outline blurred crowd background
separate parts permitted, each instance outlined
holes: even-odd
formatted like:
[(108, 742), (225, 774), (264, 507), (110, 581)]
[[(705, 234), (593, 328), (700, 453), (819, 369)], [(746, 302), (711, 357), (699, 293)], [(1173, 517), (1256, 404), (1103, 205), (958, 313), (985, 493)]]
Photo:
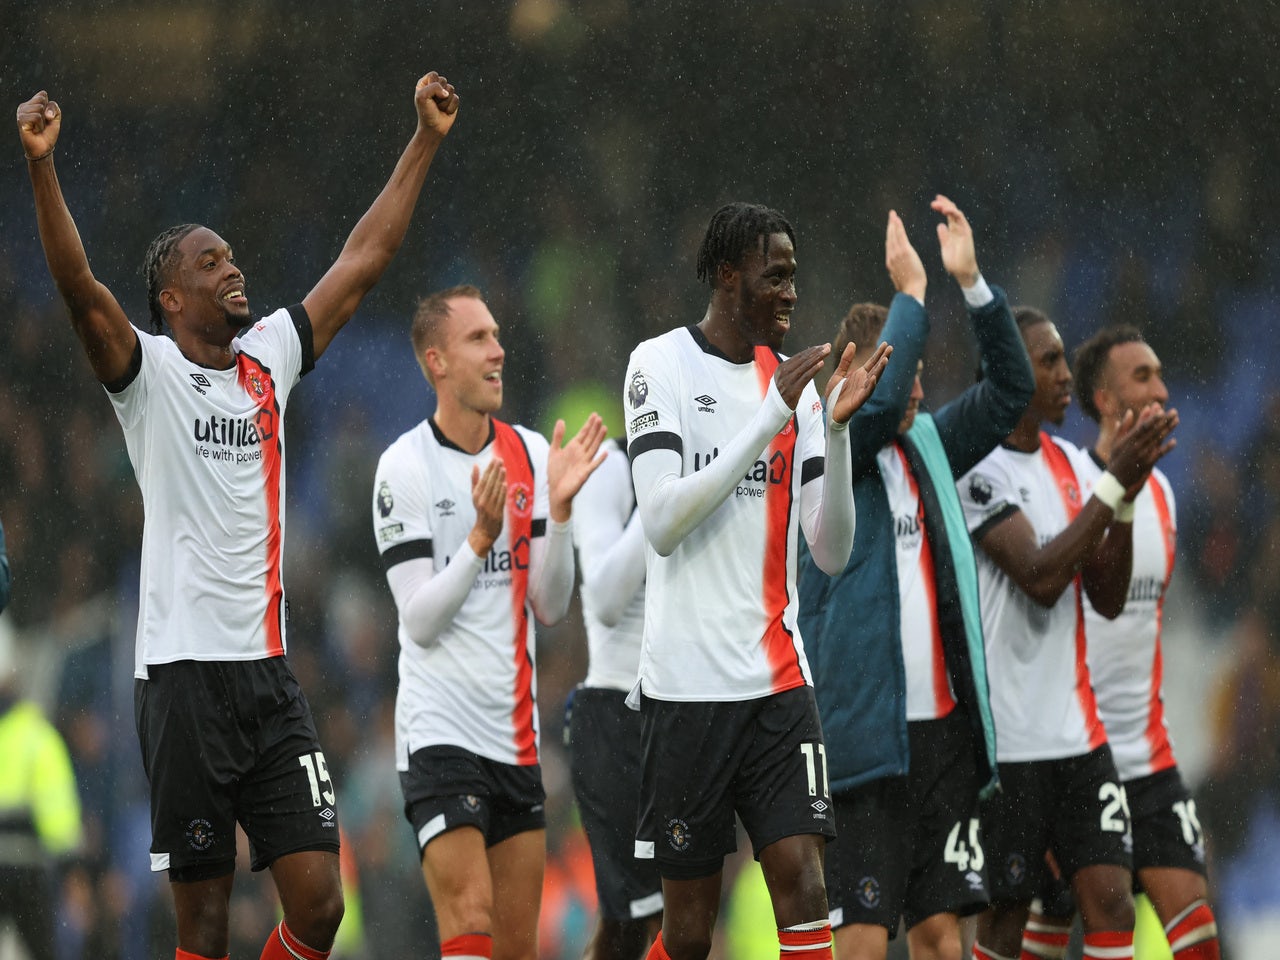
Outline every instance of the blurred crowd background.
[[(1251, 937), (1280, 936), (1280, 186), (1280, 123), (1275, 112), (1280, 15), (1272, 5), (914, 0), (891, 4), (783, 4), (741, 0), (472, 0), (450, 3), (229, 0), (215, 7), (0, 0), (0, 84), (12, 107), (44, 87), (66, 116), (55, 160), (94, 269), (140, 326), (148, 322), (141, 261), (148, 240), (172, 222), (206, 222), (230, 241), (261, 312), (302, 299), (381, 186), (413, 128), (412, 84), (428, 68), (444, 72), (462, 95), (461, 116), (433, 168), (411, 233), (395, 264), (290, 403), (286, 563), (290, 658), (316, 713), (337, 785), (346, 840), (349, 917), (338, 949), (343, 957), (429, 956), (430, 915), (392, 764), (396, 620), (371, 533), (371, 483), (379, 451), (433, 409), (406, 335), (416, 297), (446, 285), (471, 281), (486, 290), (507, 347), (505, 418), (544, 428), (598, 408), (619, 435), (621, 380), (631, 347), (646, 336), (700, 319), (707, 298), (694, 277), (694, 256), (710, 213), (732, 198), (779, 207), (797, 228), (800, 300), (790, 346), (828, 340), (848, 303), (892, 296), (882, 259), (886, 211), (898, 209), (931, 274), (926, 403), (951, 398), (972, 376), (974, 354), (959, 295), (940, 268), (928, 200), (942, 191), (972, 219), (985, 276), (1056, 319), (1069, 350), (1104, 323), (1137, 323), (1161, 356), (1182, 422), (1167, 468), (1179, 499), (1178, 569), (1166, 615), (1167, 704), (1184, 773), (1200, 795), (1219, 916), (1232, 957), (1249, 958)], [(117, 423), (76, 342), (44, 268), (20, 146), (13, 134), (0, 173), (0, 509), (14, 575), (14, 598), (0, 625), (9, 636), (11, 685), (43, 705), (70, 745), (83, 809), (84, 845), (59, 871), (59, 957), (165, 956), (173, 941), (164, 877), (149, 874), (146, 790), (133, 725), (131, 670), (142, 508)], [(559, 713), (585, 670), (585, 644), (576, 607), (566, 622), (539, 635), (539, 693), (550, 828), (543, 956), (577, 957), (594, 918), (590, 866), (570, 798)], [(268, 883), (243, 871), (237, 878), (232, 956), (256, 956), (275, 915)], [(1073, 411), (1064, 432), (1087, 444), (1090, 427)]]

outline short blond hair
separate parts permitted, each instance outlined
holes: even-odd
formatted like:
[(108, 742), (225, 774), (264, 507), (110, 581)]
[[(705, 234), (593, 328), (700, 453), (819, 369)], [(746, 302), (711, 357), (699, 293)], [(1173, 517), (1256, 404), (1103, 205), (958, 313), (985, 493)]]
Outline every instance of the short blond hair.
[(418, 301), (413, 318), (410, 334), (415, 356), (429, 383), (434, 387), (434, 380), (425, 363), (425, 354), (428, 348), (440, 345), (442, 324), (451, 314), (450, 301), (456, 298), (467, 297), (484, 302), (482, 291), (474, 285), (465, 284), (451, 287), (429, 294)]

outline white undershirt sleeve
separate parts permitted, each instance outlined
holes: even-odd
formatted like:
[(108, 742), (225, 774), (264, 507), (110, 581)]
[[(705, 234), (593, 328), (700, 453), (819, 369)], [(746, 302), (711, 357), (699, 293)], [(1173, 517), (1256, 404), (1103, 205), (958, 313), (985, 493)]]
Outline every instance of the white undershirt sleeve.
[(632, 599), (644, 584), (646, 575), (644, 530), (640, 515), (636, 510), (608, 549), (595, 549), (603, 538), (596, 536), (591, 537), (598, 542), (589, 547), (585, 538), (579, 550), (582, 563), (582, 591), (585, 599), (589, 597), (592, 610), (605, 626), (613, 627), (618, 624)]
[(683, 459), (678, 451), (662, 448), (647, 449), (632, 461), (632, 472), (638, 507), (646, 536), (660, 556), (669, 556), (686, 536), (694, 530), (722, 504), (774, 436), (783, 428), (794, 412), (783, 399), (772, 378), (763, 402), (750, 424), (733, 438), (724, 451), (704, 468), (686, 476), (681, 476)]
[(387, 580), (398, 609), (402, 626), (410, 638), (419, 646), (426, 647), (433, 645), (447, 626), (455, 619), (469, 595), (477, 575), (483, 567), (484, 560), (475, 554), (466, 540), (442, 571), (436, 574), (432, 558), (415, 558), (393, 566), (386, 572)]
[(575, 573), (572, 543), (572, 520), (560, 524), (547, 518), (545, 537), (534, 537), (530, 549), (530, 575), (528, 585), (528, 599), (537, 618), (543, 624), (554, 624), (564, 617), (570, 605)]
[[(833, 576), (841, 572), (847, 563), (853, 546), (856, 520), (852, 487), (852, 470), (848, 424), (833, 424), (828, 417), (826, 434), (824, 474), (803, 485), (800, 492), (801, 524), (816, 564), (826, 573)], [(836, 397), (832, 396), (828, 405), (834, 405)]]

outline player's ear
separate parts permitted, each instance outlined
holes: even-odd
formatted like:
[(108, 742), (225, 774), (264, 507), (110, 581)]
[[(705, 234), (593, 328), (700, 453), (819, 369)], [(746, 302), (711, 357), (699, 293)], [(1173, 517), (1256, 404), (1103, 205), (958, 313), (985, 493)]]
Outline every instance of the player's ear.
[(1118, 419), (1122, 412), (1111, 392), (1105, 388), (1099, 387), (1093, 392), (1093, 402), (1102, 419)]
[(733, 290), (736, 285), (738, 272), (737, 266), (727, 261), (721, 261), (716, 270), (717, 286), (722, 289), (729, 290)]
[(425, 350), (423, 357), (423, 366), (428, 372), (433, 384), (437, 382), (446, 371), (447, 364), (442, 352), (437, 347), (431, 346)]
[(180, 291), (173, 285), (168, 285), (158, 293), (158, 300), (161, 307), (167, 315), (175, 314), (181, 311), (182, 307), (182, 296)]

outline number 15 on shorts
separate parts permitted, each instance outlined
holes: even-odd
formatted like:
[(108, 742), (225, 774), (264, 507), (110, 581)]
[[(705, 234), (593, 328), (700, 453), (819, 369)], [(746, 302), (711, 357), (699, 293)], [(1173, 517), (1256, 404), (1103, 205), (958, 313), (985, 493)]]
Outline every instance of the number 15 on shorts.
[(322, 799), (325, 804), (331, 806), (335, 804), (336, 797), (323, 753), (317, 750), (312, 754), (305, 754), (298, 757), (298, 762), (306, 771), (312, 796), (313, 806), (318, 807), (322, 806)]

